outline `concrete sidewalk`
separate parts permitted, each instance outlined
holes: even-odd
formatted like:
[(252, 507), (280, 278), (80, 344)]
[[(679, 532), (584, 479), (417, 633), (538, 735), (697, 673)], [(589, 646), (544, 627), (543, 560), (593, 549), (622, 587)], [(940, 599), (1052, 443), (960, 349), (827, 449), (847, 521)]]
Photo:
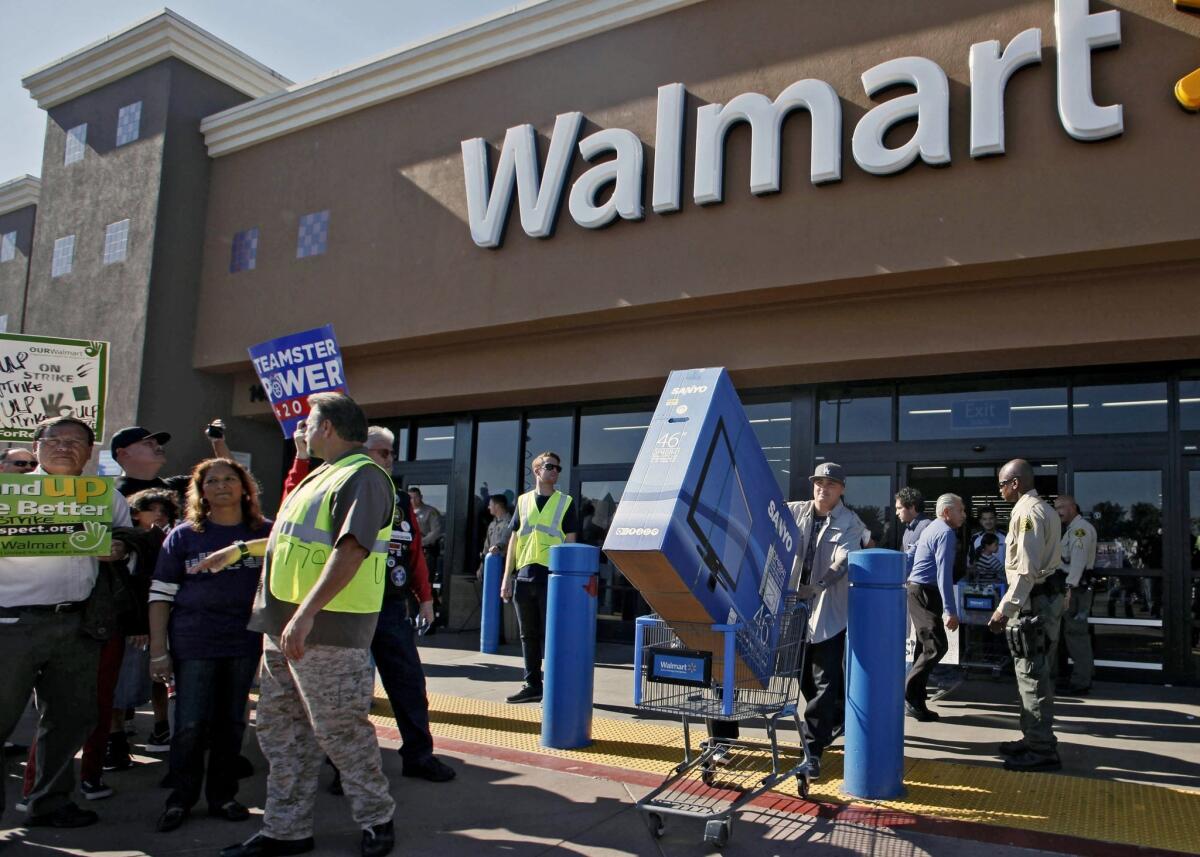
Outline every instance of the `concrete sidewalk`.
[[(633, 805), (658, 776), (503, 748), (514, 745), (506, 727), (536, 732), (537, 706), (503, 706), (503, 698), (520, 684), (520, 655), (514, 644), (493, 656), (479, 655), (476, 633), (440, 634), (421, 642), (431, 693), (476, 700), (496, 713), (490, 738), (485, 731), (466, 741), (441, 737), (439, 753), (460, 771), (456, 781), (438, 785), (401, 777), (393, 728), (380, 727), (385, 764), (398, 804), (398, 854), (464, 855), (471, 854), (702, 855), (714, 852), (701, 842), (701, 823), (671, 819), (663, 839), (653, 839)], [(797, 810), (797, 799), (781, 796), (738, 813), (725, 854), (779, 854), (998, 857), (1052, 853), (1129, 854), (1131, 849), (1094, 840), (1059, 840), (1019, 829), (1019, 818), (1010, 829), (924, 821), (911, 815), (826, 803)], [(1177, 789), (1200, 788), (1200, 723), (1195, 688), (1097, 685), (1093, 696), (1060, 702), (1059, 732), (1067, 775)], [(257, 819), (239, 825), (207, 818), (204, 805), (178, 832), (159, 835), (153, 827), (167, 793), (157, 785), (165, 769), (165, 756), (140, 756), (137, 769), (105, 775), (118, 794), (87, 805), (102, 815), (101, 825), (73, 832), (22, 828), (12, 807), (19, 790), (18, 767), (9, 763), (6, 782), (9, 811), (0, 822), (0, 853), (17, 855), (60, 854), (146, 855), (209, 854), (256, 831)], [(999, 767), (993, 744), (1013, 736), (1016, 724), (1015, 690), (1011, 679), (959, 681), (954, 677), (934, 705), (944, 716), (939, 724), (907, 722), (906, 756), (959, 766), (957, 770)], [(599, 647), (595, 697), (597, 717), (639, 722), (636, 728), (674, 728), (670, 718), (656, 718), (631, 707), (632, 647), (606, 644)], [(318, 854), (357, 854), (359, 835), (343, 799), (321, 792), (317, 802)], [(245, 747), (258, 773), (244, 782), (240, 798), (259, 815), (265, 794), (265, 765), (251, 729)], [(435, 712), (435, 732), (445, 736), (450, 725), (441, 712)], [(28, 741), (33, 719), (28, 716), (14, 740)], [(1114, 825), (1131, 807), (1113, 804)], [(677, 749), (659, 748), (674, 760)], [(1012, 841), (1050, 851), (1015, 847)]]

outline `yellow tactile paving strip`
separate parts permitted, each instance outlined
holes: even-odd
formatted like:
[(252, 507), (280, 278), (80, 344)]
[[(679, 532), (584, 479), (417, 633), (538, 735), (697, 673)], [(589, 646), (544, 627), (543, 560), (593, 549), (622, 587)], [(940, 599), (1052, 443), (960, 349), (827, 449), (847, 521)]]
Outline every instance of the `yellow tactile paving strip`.
[[(1051, 774), (1020, 774), (989, 766), (906, 759), (904, 781), (908, 792), (902, 799), (887, 801), (852, 801), (856, 805), (906, 813), (1190, 853), (1200, 848), (1200, 791), (1195, 791)], [(540, 707), (517, 706), (441, 694), (429, 694), (433, 735), (472, 743), (666, 776), (682, 758), (683, 732), (678, 726), (594, 717), (592, 746), (581, 750), (559, 751), (540, 746)], [(840, 793), (843, 757), (832, 750), (823, 760), (822, 778), (811, 787), (811, 798), (830, 803), (845, 804), (852, 802)], [(381, 687), (372, 719), (382, 725), (395, 725)], [(783, 795), (797, 796), (795, 780), (787, 779), (776, 790)], [(703, 736), (703, 727), (693, 730), (693, 744)], [(763, 753), (764, 771), (768, 769), (769, 756)]]

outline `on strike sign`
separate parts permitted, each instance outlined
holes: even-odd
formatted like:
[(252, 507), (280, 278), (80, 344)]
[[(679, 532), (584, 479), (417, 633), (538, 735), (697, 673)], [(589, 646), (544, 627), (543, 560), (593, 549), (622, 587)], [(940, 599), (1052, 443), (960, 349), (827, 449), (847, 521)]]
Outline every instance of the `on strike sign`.
[(252, 346), (248, 350), (258, 376), (285, 437), (290, 438), (294, 435), (297, 424), (309, 414), (307, 397), (316, 392), (347, 392), (341, 355), (331, 324), (316, 329), (292, 334)]

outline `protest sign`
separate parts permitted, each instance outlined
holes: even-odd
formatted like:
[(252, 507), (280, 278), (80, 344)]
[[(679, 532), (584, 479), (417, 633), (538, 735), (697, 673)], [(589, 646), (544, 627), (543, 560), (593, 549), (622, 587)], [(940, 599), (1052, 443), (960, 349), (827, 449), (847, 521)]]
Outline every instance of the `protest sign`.
[(307, 396), (322, 392), (346, 392), (342, 359), (331, 324), (318, 328), (282, 337), (253, 346), (248, 349), (257, 374), (285, 437), (291, 438), (298, 423), (308, 416)]
[(113, 514), (113, 480), (105, 477), (0, 474), (0, 554), (7, 557), (106, 556), (111, 553), (111, 525)]
[(0, 441), (31, 442), (36, 425), (45, 419), (62, 416), (75, 417), (90, 425), (98, 438), (103, 435), (104, 407), (107, 387), (109, 343), (105, 342), (16, 334), (0, 333)]

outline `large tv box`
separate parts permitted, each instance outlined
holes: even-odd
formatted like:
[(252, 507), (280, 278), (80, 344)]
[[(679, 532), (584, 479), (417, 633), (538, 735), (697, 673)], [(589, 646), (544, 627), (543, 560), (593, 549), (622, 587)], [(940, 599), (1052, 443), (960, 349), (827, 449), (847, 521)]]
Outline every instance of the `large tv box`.
[[(778, 621), (794, 560), (798, 531), (758, 440), (724, 368), (677, 370), (670, 374), (605, 540), (604, 552), (686, 645), (699, 649), (704, 641), (687, 639), (697, 625), (742, 623), (743, 629), (737, 634), (735, 686), (764, 687), (772, 673)], [(713, 652), (713, 678), (720, 682), (724, 673), (723, 652)]]

